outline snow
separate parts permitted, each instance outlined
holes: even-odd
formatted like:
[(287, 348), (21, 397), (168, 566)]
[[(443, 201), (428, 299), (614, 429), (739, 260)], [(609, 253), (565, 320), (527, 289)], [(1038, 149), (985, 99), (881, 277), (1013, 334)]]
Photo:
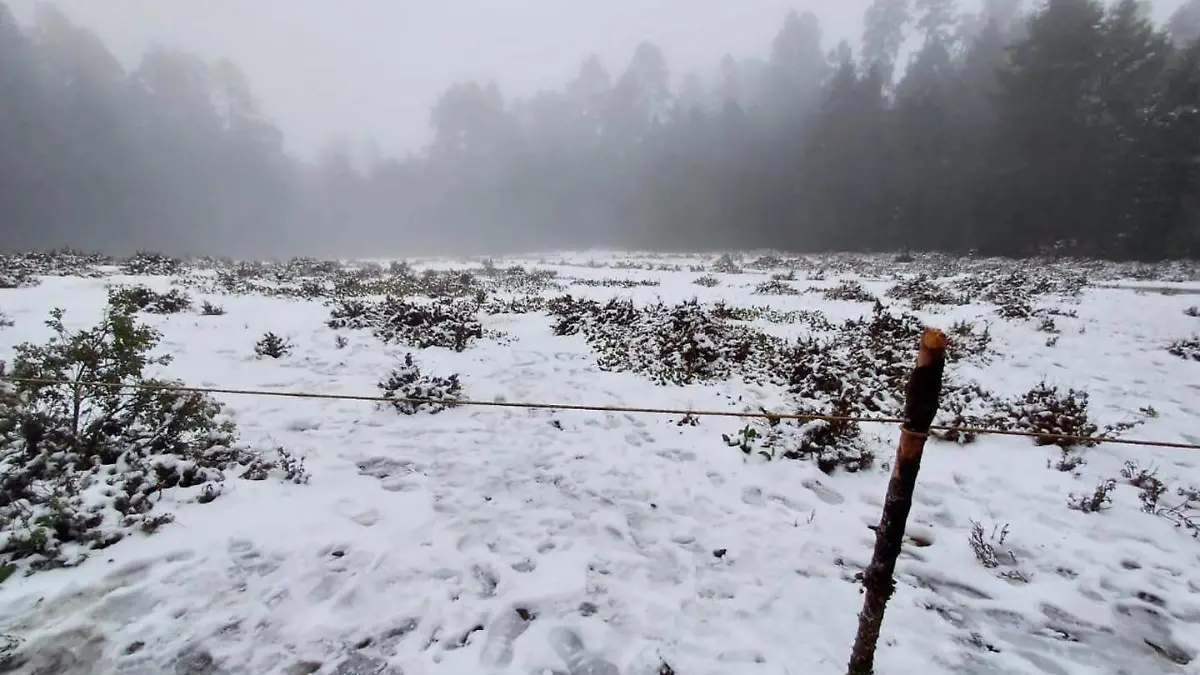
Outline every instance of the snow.
[[(131, 537), (75, 568), (10, 578), (0, 586), (0, 633), (16, 636), (32, 659), (22, 672), (69, 673), (403, 673), (407, 675), (602, 673), (653, 675), (665, 662), (678, 674), (830, 675), (844, 673), (862, 599), (854, 574), (869, 561), (889, 470), (824, 475), (812, 463), (746, 456), (720, 439), (745, 425), (739, 419), (703, 418), (693, 427), (669, 416), (471, 407), (408, 416), (364, 402), (224, 395), (244, 441), (261, 448), (283, 447), (305, 459), (309, 485), (231, 480), (213, 503), (169, 505), (177, 520), (154, 535)], [(931, 673), (1195, 673), (1200, 645), (1200, 542), (1167, 520), (1140, 511), (1135, 488), (1118, 484), (1108, 511), (1086, 514), (1067, 508), (1068, 495), (1089, 493), (1130, 459), (1155, 468), (1170, 485), (1200, 485), (1200, 454), (1186, 451), (1119, 446), (1090, 448), (1077, 475), (1046, 468), (1060, 453), (1019, 438), (990, 437), (968, 446), (931, 442), (921, 473), (896, 592), (888, 608), (876, 665), (878, 674)], [(1190, 296), (1140, 292), (1130, 283), (1085, 290), (1052, 347), (1033, 322), (1005, 322), (983, 303), (918, 314), (936, 326), (988, 316), (1000, 359), (950, 368), (1004, 395), (1021, 393), (1043, 380), (1089, 391), (1097, 419), (1118, 422), (1151, 405), (1159, 413), (1130, 436), (1197, 443), (1198, 364), (1173, 357), (1163, 347), (1196, 331)], [(161, 350), (175, 357), (163, 372), (192, 386), (367, 395), (409, 349), (381, 343), (367, 331), (346, 331), (347, 345), (339, 350), (322, 301), (210, 295), (228, 314), (140, 315), (165, 333)], [(707, 409), (783, 409), (788, 396), (773, 387), (738, 382), (665, 388), (636, 375), (598, 371), (594, 353), (580, 336), (554, 337), (545, 314), (482, 316), (485, 329), (506, 332), (506, 341), (484, 339), (461, 353), (435, 348), (418, 351), (422, 369), (438, 374), (461, 373), (466, 395), (473, 399)], [(825, 301), (820, 294), (757, 296), (751, 292), (766, 276), (719, 274), (720, 287), (694, 286), (701, 272), (593, 269), (565, 255), (564, 276), (659, 280), (658, 287), (612, 288), (573, 285), (568, 292), (583, 297), (682, 300), (820, 310), (836, 321), (870, 312), (869, 304)], [(68, 327), (87, 328), (99, 319), (109, 283), (142, 283), (166, 291), (170, 277), (46, 278), (36, 287), (0, 291), (0, 305), (16, 326), (0, 329), (0, 359), (19, 342), (45, 340), (47, 310), (62, 306)], [(974, 520), (987, 530), (1008, 523), (1005, 544), (1028, 583), (1002, 577), (978, 561), (968, 541)], [(294, 352), (280, 359), (256, 359), (252, 346), (267, 330), (291, 340)], [(890, 458), (899, 432), (882, 425), (865, 429), (880, 459)], [(791, 337), (803, 327), (760, 323), (757, 327)], [(882, 295), (891, 282), (859, 278), (870, 292)], [(788, 282), (800, 288), (859, 277), (843, 274), (816, 282)]]

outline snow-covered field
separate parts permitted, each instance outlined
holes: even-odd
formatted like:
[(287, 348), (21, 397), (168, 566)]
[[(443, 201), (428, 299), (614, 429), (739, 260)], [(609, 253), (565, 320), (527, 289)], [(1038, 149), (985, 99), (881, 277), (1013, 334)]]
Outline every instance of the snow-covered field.
[[(675, 416), (461, 406), (410, 415), (371, 402), (220, 395), (248, 447), (287, 449), (305, 462), (310, 482), (229, 480), (212, 503), (196, 504), (194, 494), (164, 490), (158, 507), (176, 516), (153, 536), (133, 535), (72, 568), (15, 575), (0, 583), (0, 632), (18, 640), (11, 663), (20, 673), (442, 675), (555, 673), (831, 675), (844, 673), (862, 599), (855, 575), (869, 561), (898, 431), (891, 425), (863, 426), (864, 442), (878, 457), (869, 470), (822, 472), (815, 462), (745, 453), (729, 444), (746, 422), (701, 416), (692, 425)], [(1108, 445), (1074, 451), (1084, 462), (1068, 471), (1054, 469), (1064, 453), (1024, 438), (985, 437), (970, 445), (930, 442), (877, 658), (878, 674), (1001, 673), (1099, 674), (1200, 673), (1200, 540), (1176, 516), (1143, 512), (1138, 489), (1120, 476), (1127, 460), (1155, 470), (1169, 489), (1160, 499), (1164, 510), (1184, 500), (1175, 488), (1200, 485), (1200, 452)], [(780, 267), (713, 272), (714, 257), (653, 258), (594, 254), (496, 262), (556, 272), (561, 289), (494, 293), (495, 297), (556, 296), (676, 303), (687, 299), (777, 310), (818, 310), (833, 323), (871, 314), (873, 305), (806, 292), (853, 279), (884, 302), (948, 331), (957, 320), (990, 324), (992, 356), (949, 364), (950, 377), (974, 380), (999, 396), (1019, 395), (1043, 382), (1090, 393), (1090, 414), (1100, 425), (1138, 420), (1126, 436), (1199, 443), (1200, 363), (1170, 354), (1167, 345), (1200, 331), (1200, 319), (1185, 312), (1200, 298), (1135, 287), (1189, 289), (1185, 274), (1135, 281), (1101, 265), (1082, 270), (1092, 282), (1077, 295), (1041, 294), (1031, 319), (1003, 319), (990, 301), (914, 308), (885, 294), (902, 276), (927, 267), (940, 282), (1007, 272), (986, 267), (839, 260), (797, 263), (779, 283), (801, 293), (755, 293)], [(35, 286), (0, 290), (0, 309), (15, 325), (0, 329), (0, 360), (18, 343), (46, 341), (48, 310), (63, 307), (68, 328), (87, 328), (100, 320), (111, 284), (144, 284), (162, 292), (176, 286), (227, 311), (137, 315), (164, 334), (158, 350), (175, 358), (162, 372), (193, 386), (368, 395), (407, 352), (413, 352), (425, 372), (461, 375), (462, 396), (470, 399), (725, 410), (793, 410), (798, 402), (784, 387), (732, 377), (682, 386), (657, 384), (642, 374), (600, 369), (594, 347), (581, 335), (555, 335), (547, 312), (479, 313), (485, 334), (462, 351), (385, 343), (369, 330), (333, 330), (325, 298), (222, 293), (202, 270), (182, 281), (166, 276), (45, 277)], [(1108, 507), (1089, 514), (1068, 505), (1107, 479), (1117, 480)], [(292, 341), (292, 353), (277, 359), (256, 357), (253, 344), (269, 331)], [(812, 324), (761, 319), (745, 324), (785, 339), (803, 336)], [(479, 264), (432, 261), (413, 268), (480, 270)], [(1056, 276), (1063, 270), (1041, 265), (1026, 272)], [(983, 539), (970, 543), (975, 522)], [(717, 285), (693, 283), (710, 274)]]

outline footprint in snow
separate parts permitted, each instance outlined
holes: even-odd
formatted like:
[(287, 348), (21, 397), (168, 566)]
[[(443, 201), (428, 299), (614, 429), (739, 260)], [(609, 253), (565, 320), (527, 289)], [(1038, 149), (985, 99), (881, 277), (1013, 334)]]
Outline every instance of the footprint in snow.
[(352, 522), (365, 527), (370, 527), (381, 521), (381, 514), (379, 510), (371, 507), (364, 508), (350, 500), (344, 499), (338, 501), (335, 507), (338, 513)]
[(805, 479), (801, 481), (801, 485), (811, 491), (823, 502), (830, 505), (839, 505), (844, 503), (845, 499), (840, 493), (826, 486), (818, 480), (814, 479)]

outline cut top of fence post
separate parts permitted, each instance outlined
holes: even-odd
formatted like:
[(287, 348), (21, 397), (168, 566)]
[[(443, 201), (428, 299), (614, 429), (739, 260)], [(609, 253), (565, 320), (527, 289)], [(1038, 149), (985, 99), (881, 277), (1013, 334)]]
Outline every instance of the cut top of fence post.
[(930, 327), (924, 329), (920, 340), (917, 361), (917, 366), (928, 365), (932, 364), (934, 360), (944, 360), (944, 354), (949, 342), (947, 335), (939, 329)]
[(926, 328), (921, 337), (915, 367), (906, 386), (904, 415), (904, 431), (917, 434), (927, 434), (936, 415), (940, 397), (948, 338), (944, 332), (935, 328)]

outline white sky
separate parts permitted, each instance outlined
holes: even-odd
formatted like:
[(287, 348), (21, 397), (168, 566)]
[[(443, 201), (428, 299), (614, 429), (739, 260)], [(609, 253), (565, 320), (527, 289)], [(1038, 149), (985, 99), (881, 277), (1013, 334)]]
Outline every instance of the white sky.
[[(675, 76), (691, 69), (711, 69), (726, 52), (739, 56), (763, 56), (788, 9), (813, 10), (820, 16), (830, 48), (843, 37), (857, 42), (863, 11), (870, 0), (51, 0), (76, 21), (95, 30), (118, 57), (130, 64), (151, 43), (167, 44), (209, 58), (228, 57), (245, 71), (267, 114), (283, 127), (290, 148), (309, 155), (337, 137), (357, 141), (373, 137), (383, 150), (395, 152), (413, 148), (429, 139), (429, 107), (451, 81), (466, 78), (496, 79), (507, 95), (520, 95), (566, 82), (587, 53), (598, 53), (612, 74), (623, 69), (639, 41), (651, 40), (663, 48)], [(19, 17), (28, 18), (37, 0), (6, 0)], [(1155, 15), (1167, 15), (1181, 0), (1158, 0)]]

